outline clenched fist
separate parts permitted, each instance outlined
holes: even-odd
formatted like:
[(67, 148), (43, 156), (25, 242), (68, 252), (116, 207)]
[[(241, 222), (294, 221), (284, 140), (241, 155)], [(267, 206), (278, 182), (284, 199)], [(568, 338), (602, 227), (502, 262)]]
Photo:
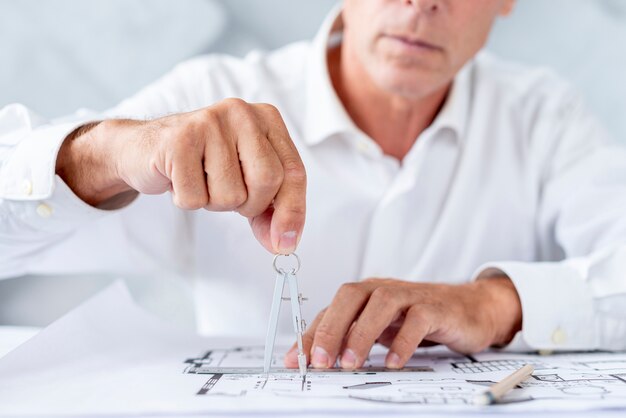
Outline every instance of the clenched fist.
[(94, 206), (104, 208), (117, 208), (125, 205), (139, 193), (158, 194), (170, 191), (175, 205), (183, 209), (205, 209), (213, 211), (236, 211), (249, 219), (255, 236), (265, 248), (274, 253), (289, 253), (295, 250), (304, 225), (305, 213), (306, 174), (302, 162), (277, 109), (269, 104), (250, 104), (238, 99), (227, 99), (215, 105), (188, 113), (180, 113), (148, 121), (118, 120), (107, 120), (83, 126), (68, 136), (60, 150), (56, 167), (57, 173), (80, 198)]

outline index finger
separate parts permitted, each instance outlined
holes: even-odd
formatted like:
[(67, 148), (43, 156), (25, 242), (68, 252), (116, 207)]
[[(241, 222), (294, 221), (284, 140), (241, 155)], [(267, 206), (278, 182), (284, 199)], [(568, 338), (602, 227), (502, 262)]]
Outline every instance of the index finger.
[(262, 115), (268, 129), (267, 137), (279, 158), (283, 167), (284, 179), (274, 199), (273, 205), (274, 211), (271, 218), (270, 231), (271, 244), (276, 253), (287, 254), (294, 252), (300, 239), (304, 227), (306, 212), (306, 172), (299, 154), (291, 138), (279, 112), (274, 106), (263, 104), (256, 107)]
[(344, 340), (350, 329), (355, 319), (369, 298), (371, 291), (371, 285), (365, 282), (359, 283), (347, 283), (341, 286), (327, 309), (323, 317), (315, 330), (311, 354), (311, 363), (314, 368), (327, 368), (333, 366), (342, 347)]
[[(307, 359), (307, 364), (309, 364), (311, 359), (310, 358), (311, 349), (313, 342), (313, 337), (316, 329), (319, 323), (325, 314), (326, 308), (319, 313), (311, 324), (307, 327), (306, 332), (302, 335), (303, 351)], [(284, 363), (287, 368), (298, 368), (297, 349), (298, 347), (297, 342), (294, 342), (291, 347), (286, 354), (284, 359)]]

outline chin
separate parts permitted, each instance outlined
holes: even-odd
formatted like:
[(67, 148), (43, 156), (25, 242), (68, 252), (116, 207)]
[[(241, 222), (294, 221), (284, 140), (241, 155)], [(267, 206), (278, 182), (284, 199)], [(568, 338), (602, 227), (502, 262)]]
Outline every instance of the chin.
[(388, 67), (380, 69), (372, 75), (375, 82), (381, 89), (389, 94), (404, 97), (408, 99), (418, 99), (434, 92), (440, 86), (444, 84), (441, 73), (428, 70), (411, 68), (411, 69), (392, 67)]

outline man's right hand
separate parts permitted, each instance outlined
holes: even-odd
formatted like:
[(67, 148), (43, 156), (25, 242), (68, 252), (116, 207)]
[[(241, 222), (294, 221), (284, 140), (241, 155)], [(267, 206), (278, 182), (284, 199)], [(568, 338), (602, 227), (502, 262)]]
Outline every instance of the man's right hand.
[(305, 209), (306, 176), (303, 164), (277, 109), (269, 104), (250, 104), (238, 99), (228, 99), (212, 106), (191, 112), (172, 115), (149, 121), (109, 120), (79, 128), (65, 140), (58, 155), (56, 171), (80, 198), (93, 206), (107, 208), (123, 206), (138, 193), (157, 194), (171, 191), (174, 204), (180, 208), (190, 210), (203, 208), (213, 211), (235, 211), (248, 218), (255, 236), (264, 247), (274, 253), (289, 253), (295, 250), (304, 225)]

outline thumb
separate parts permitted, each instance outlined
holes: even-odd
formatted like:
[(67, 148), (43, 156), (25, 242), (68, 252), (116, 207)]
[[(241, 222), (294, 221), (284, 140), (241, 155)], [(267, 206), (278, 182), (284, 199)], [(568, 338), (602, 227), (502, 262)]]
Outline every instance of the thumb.
[(265, 248), (271, 253), (276, 254), (289, 254), (295, 251), (301, 237), (302, 221), (294, 222), (289, 222), (286, 227), (283, 220), (277, 219), (275, 207), (270, 205), (261, 215), (248, 219), (255, 237), (261, 244)]

